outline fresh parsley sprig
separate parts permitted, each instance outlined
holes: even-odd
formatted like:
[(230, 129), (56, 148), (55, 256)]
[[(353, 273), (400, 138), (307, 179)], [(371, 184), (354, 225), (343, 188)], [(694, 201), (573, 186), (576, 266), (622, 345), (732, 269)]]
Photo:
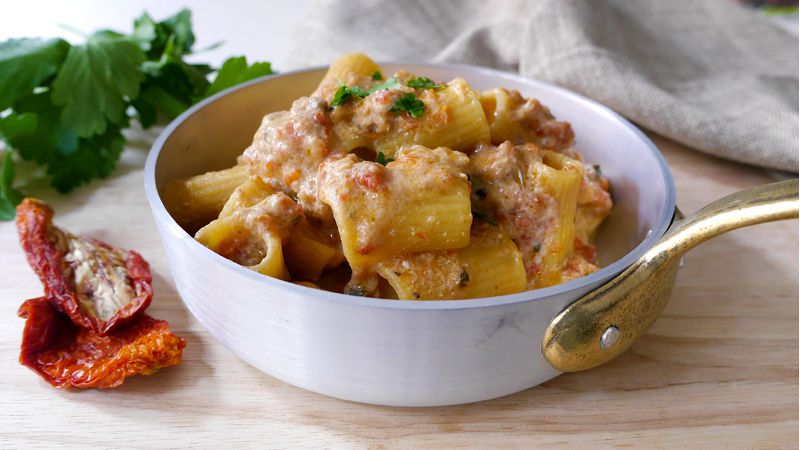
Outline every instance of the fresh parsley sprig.
[(447, 86), (444, 84), (439, 84), (435, 82), (429, 78), (425, 77), (417, 77), (411, 79), (407, 82), (407, 86), (417, 89), (441, 89)]
[[(190, 10), (185, 9), (158, 23), (145, 13), (134, 21), (133, 33), (127, 34), (106, 30), (95, 32), (81, 45), (71, 45), (63, 39), (12, 39), (0, 43), (0, 138), (7, 148), (0, 167), (0, 219), (13, 219), (15, 206), (23, 196), (14, 186), (25, 180), (15, 180), (15, 160), (24, 159), (44, 167), (51, 186), (61, 192), (68, 192), (96, 178), (110, 176), (127, 142), (122, 132), (134, 118), (146, 129), (160, 118), (172, 119), (200, 100), (241, 82), (272, 73), (270, 63), (248, 64), (244, 57), (229, 58), (218, 70), (206, 64), (187, 63), (183, 58), (193, 52), (194, 38)], [(217, 75), (211, 83), (208, 78), (214, 71)]]
[(373, 86), (368, 89), (368, 93), (371, 94), (381, 90), (387, 90), (401, 88), (401, 84), (395, 77), (391, 77), (383, 83), (378, 84)]
[(378, 152), (376, 156), (376, 162), (384, 166), (385, 166), (389, 163), (395, 161), (395, 159), (387, 157), (386, 156), (383, 152)]
[(21, 193), (14, 189), (11, 185), (15, 176), (15, 168), (11, 159), (11, 153), (6, 151), (1, 169), (0, 170), (0, 219), (5, 220), (10, 220), (14, 218), (15, 214), (15, 207), (22, 199)]
[(406, 112), (413, 118), (418, 118), (425, 112), (425, 104), (412, 93), (407, 93), (396, 100), (390, 111), (395, 113)]
[(369, 92), (357, 86), (349, 87), (343, 84), (340, 84), (330, 104), (331, 109), (338, 107), (354, 98), (363, 98), (369, 95)]
[[(380, 90), (386, 90), (399, 88), (401, 85), (399, 81), (392, 77), (384, 82), (375, 85), (366, 90), (358, 86), (347, 86), (341, 83), (336, 91), (335, 90), (334, 96), (330, 103), (330, 108), (333, 109), (357, 98), (364, 98)], [(378, 80), (381, 78), (375, 79), (376, 75), (382, 77), (379, 72), (375, 72), (371, 78)]]
[(472, 209), (471, 212), (473, 217), (478, 219), (491, 225), (497, 225), (497, 223), (493, 216), (489, 213), (480, 210)]

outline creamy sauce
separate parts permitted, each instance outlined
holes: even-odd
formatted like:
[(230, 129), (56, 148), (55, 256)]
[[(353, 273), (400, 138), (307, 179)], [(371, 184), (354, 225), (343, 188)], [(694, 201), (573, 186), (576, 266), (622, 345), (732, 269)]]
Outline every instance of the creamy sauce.
[(470, 173), (483, 183), (480, 187), (486, 194), (485, 203), (519, 248), (522, 253), (528, 279), (532, 280), (538, 275), (541, 268), (542, 256), (551, 250), (552, 239), (559, 224), (558, 207), (556, 200), (546, 192), (541, 185), (526, 183), (535, 164), (542, 164), (542, 156), (538, 147), (534, 143), (516, 146), (508, 141), (498, 146), (481, 146), (470, 158)]
[[(245, 266), (254, 266), (261, 262), (267, 254), (269, 238), (275, 237), (282, 241), (289, 235), (290, 229), (302, 218), (302, 208), (284, 193), (275, 193), (252, 206), (240, 209), (225, 218), (219, 219), (231, 224), (233, 231), (226, 235), (226, 239), (217, 245), (213, 250), (223, 256)], [(204, 233), (214, 232), (213, 227), (208, 229), (201, 229), (198, 233), (197, 237), (202, 243), (205, 239)]]
[[(350, 87), (357, 86), (366, 90), (380, 83), (368, 77), (352, 75), (345, 80), (325, 82), (311, 97), (303, 97), (295, 101), (289, 111), (275, 112), (265, 116), (251, 144), (241, 156), (241, 162), (249, 164), (250, 172), (271, 186), (292, 196), (303, 208), (306, 215), (327, 226), (335, 224), (330, 209), (317, 198), (317, 171), (320, 164), (329, 157), (348, 153), (360, 147), (372, 148), (383, 138), (389, 136), (413, 136), (423, 122), (403, 113), (391, 112), (392, 107), (398, 99), (408, 93), (415, 93), (426, 106), (424, 126), (436, 128), (448, 122), (450, 112), (438, 104), (434, 91), (430, 89), (416, 90), (404, 85), (413, 76), (406, 72), (398, 72), (394, 77), (403, 85), (387, 90), (378, 90), (363, 99), (352, 99), (334, 108), (328, 107), (340, 82)], [(395, 149), (390, 149), (385, 156), (395, 157)], [(464, 89), (460, 84), (454, 89)]]
[[(361, 160), (353, 154), (333, 157), (322, 163), (319, 172), (319, 199), (333, 209), (338, 223), (353, 221), (355, 225), (356, 252), (361, 255), (372, 255), (383, 256), (387, 247), (398, 238), (397, 218), (412, 205), (433, 195), (454, 191), (460, 186), (466, 190), (467, 177), (464, 173), (469, 161), (465, 154), (444, 148), (430, 149), (419, 146), (412, 146), (398, 151), (396, 160), (385, 166), (377, 163)], [(361, 279), (372, 277), (375, 271), (374, 265), (360, 266), (349, 256), (354, 274), (354, 284), (359, 284)], [(427, 239), (423, 230), (403, 230), (402, 231), (423, 240)], [(428, 226), (436, 228), (435, 217), (429, 217), (424, 220)], [(377, 287), (373, 280), (362, 284), (369, 284), (371, 290)]]
[[(565, 150), (571, 147), (574, 141), (574, 133), (569, 123), (556, 120), (548, 108), (534, 98), (525, 98), (517, 91), (500, 88), (482, 93), (481, 97), (489, 119), (492, 130), (493, 144), (498, 145), (507, 140), (515, 144), (535, 143), (544, 149), (559, 151)], [(497, 107), (496, 101), (505, 102), (502, 109)], [(500, 113), (507, 114), (502, 119), (493, 116)], [(500, 128), (508, 124), (510, 128)]]
[(251, 146), (246, 149), (241, 158), (250, 168), (251, 173), (258, 176), (266, 183), (296, 198), (298, 202), (309, 215), (326, 224), (332, 224), (333, 220), (329, 209), (318, 201), (316, 195), (316, 173), (319, 165), (327, 156), (343, 152), (331, 146), (332, 123), (327, 103), (319, 98), (304, 97), (295, 101), (288, 112), (277, 112), (265, 116)]

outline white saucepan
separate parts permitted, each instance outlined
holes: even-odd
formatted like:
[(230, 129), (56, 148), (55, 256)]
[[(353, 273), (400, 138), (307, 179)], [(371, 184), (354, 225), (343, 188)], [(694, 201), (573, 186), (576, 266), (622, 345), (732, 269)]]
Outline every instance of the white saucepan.
[[(188, 308), (207, 331), (246, 362), (283, 381), (330, 396), (366, 403), (405, 406), (437, 406), (479, 401), (518, 392), (551, 379), (560, 373), (543, 355), (543, 340), (552, 320), (570, 304), (609, 281), (647, 253), (667, 231), (675, 213), (675, 191), (669, 169), (656, 147), (641, 131), (613, 111), (587, 98), (548, 84), (497, 71), (462, 65), (382, 64), (385, 74), (402, 69), (440, 81), (463, 76), (477, 91), (502, 86), (539, 99), (560, 119), (572, 123), (578, 149), (588, 162), (600, 164), (605, 175), (611, 180), (614, 210), (601, 229), (597, 243), (602, 269), (588, 276), (553, 287), (491, 298), (451, 301), (407, 301), (364, 298), (316, 290), (260, 275), (221, 257), (194, 240), (168, 215), (158, 191), (168, 181), (230, 166), (249, 143), (264, 114), (288, 108), (293, 100), (312, 92), (327, 69), (317, 68), (262, 78), (228, 90), (195, 105), (170, 124), (154, 144), (146, 164), (145, 179), (146, 190), (177, 289)], [(618, 337), (605, 331), (605, 345)]]

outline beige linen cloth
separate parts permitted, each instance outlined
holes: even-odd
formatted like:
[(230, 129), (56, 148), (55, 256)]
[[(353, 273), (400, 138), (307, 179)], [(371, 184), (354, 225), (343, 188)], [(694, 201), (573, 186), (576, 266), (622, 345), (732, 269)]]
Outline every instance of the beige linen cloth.
[(327, 64), (344, 52), (363, 51), (378, 60), (458, 62), (493, 67), (561, 85), (599, 101), (646, 128), (713, 155), (763, 167), (798, 172), (798, 36), (731, 0), (366, 0), (314, 0), (303, 23), (295, 30), (289, 61), (292, 68)]

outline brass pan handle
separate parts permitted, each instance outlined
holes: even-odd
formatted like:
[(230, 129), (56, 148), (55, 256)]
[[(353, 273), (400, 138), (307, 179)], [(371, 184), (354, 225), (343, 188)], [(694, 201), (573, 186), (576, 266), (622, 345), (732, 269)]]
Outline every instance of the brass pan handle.
[(770, 221), (797, 218), (800, 205), (798, 198), (798, 180), (794, 179), (755, 187), (729, 195), (708, 205), (675, 226), (650, 250), (627, 269), (607, 283), (572, 303), (552, 320), (543, 337), (542, 352), (546, 360), (555, 368), (564, 372), (580, 371), (600, 365), (620, 355), (648, 330), (664, 309), (671, 293), (680, 259), (688, 250), (705, 241), (733, 229)]

